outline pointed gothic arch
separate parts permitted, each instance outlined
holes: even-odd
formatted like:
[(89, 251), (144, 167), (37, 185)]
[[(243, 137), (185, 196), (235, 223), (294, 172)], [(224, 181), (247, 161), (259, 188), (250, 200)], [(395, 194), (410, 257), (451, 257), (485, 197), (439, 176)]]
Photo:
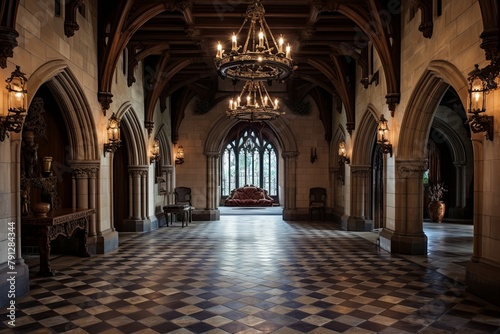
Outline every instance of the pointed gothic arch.
[(29, 87), (28, 100), (31, 104), (31, 101), (40, 87), (45, 84), (51, 89), (61, 105), (62, 109), (66, 111), (63, 115), (67, 128), (73, 130), (68, 132), (71, 150), (70, 153), (72, 160), (98, 160), (101, 152), (99, 148), (95, 122), (90, 105), (78, 81), (64, 60), (57, 59), (45, 63), (33, 72), (29, 79)]

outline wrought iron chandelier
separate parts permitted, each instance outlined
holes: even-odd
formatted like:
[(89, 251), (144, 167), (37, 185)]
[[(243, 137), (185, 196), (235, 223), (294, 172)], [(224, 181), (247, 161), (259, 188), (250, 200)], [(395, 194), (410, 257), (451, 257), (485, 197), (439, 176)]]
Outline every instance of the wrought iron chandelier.
[(268, 120), (273, 120), (285, 113), (279, 111), (279, 103), (278, 99), (272, 100), (262, 81), (247, 81), (238, 97), (229, 101), (229, 108), (226, 112), (227, 116), (241, 120), (251, 122), (260, 122)]
[[(282, 81), (290, 76), (294, 70), (290, 45), (285, 46), (283, 37), (281, 35), (277, 42), (265, 19), (265, 10), (260, 0), (256, 0), (253, 4), (249, 5), (246, 12), (246, 18), (236, 34), (234, 32), (231, 41), (231, 51), (226, 54), (221, 43), (218, 43), (215, 64), (220, 75), (235, 80), (269, 81), (274, 80)], [(249, 23), (248, 32), (243, 46), (238, 45), (238, 39), (243, 29), (247, 23)]]

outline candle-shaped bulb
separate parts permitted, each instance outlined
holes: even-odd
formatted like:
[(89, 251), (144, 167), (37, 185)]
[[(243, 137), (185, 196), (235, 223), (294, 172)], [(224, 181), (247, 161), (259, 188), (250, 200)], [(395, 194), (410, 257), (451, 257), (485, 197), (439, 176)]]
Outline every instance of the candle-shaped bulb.
[(233, 99), (230, 99), (229, 104), (229, 109), (233, 109)]
[(258, 35), (259, 47), (263, 47), (264, 38), (264, 34), (262, 30), (260, 30)]
[(264, 96), (264, 106), (267, 106), (268, 98), (267, 96)]
[(232, 50), (237, 50), (237, 38), (235, 34), (236, 33), (233, 33), (232, 38)]
[(220, 42), (218, 42), (217, 47), (217, 52), (216, 57), (218, 58), (222, 58), (222, 46)]
[(281, 53), (283, 52), (283, 48), (284, 40), (282, 35), (281, 35), (278, 41), (278, 52)]
[(288, 58), (290, 58), (290, 54), (291, 48), (289, 44), (286, 46), (286, 53), (285, 57)]
[(276, 97), (275, 102), (274, 108), (277, 109), (278, 109), (278, 100)]

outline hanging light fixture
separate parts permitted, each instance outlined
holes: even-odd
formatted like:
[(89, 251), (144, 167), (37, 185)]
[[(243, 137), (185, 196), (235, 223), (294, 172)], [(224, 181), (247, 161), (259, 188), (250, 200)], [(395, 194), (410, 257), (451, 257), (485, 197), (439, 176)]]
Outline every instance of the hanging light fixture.
[[(231, 50), (226, 54), (223, 46), (219, 41), (217, 48), (215, 63), (220, 75), (235, 80), (275, 80), (282, 81), (291, 75), (293, 71), (293, 62), (291, 56), (291, 49), (290, 45), (285, 46), (283, 36), (281, 36), (276, 40), (269, 27), (265, 19), (265, 10), (260, 0), (255, 0), (254, 3), (248, 6), (245, 19), (237, 33), (233, 33), (231, 40)], [(240, 34), (247, 23), (249, 25), (247, 35), (243, 45), (238, 45), (238, 39), (242, 37)]]
[(152, 157), (151, 155), (150, 160), (150, 164), (152, 164), (160, 160), (160, 143), (158, 138), (154, 138), (153, 143), (151, 150)]
[(20, 71), (20, 66), (16, 66), (16, 69), (12, 72), (10, 77), (6, 79), (8, 95), (8, 108), (0, 110), (0, 141), (3, 142), (8, 134), (8, 132), (13, 132), (18, 133), (21, 131), (24, 118), (26, 114), (26, 103), (27, 93), (26, 86), (27, 80), (24, 73)]
[(382, 153), (387, 154), (388, 152), (392, 158), (393, 152), (392, 145), (386, 137), (386, 133), (389, 131), (387, 118), (386, 120), (383, 114), (382, 114), (378, 122), (377, 137), (377, 144), (380, 148), (382, 152)]
[(339, 158), (339, 162), (343, 164), (350, 164), (350, 159), (347, 154), (346, 145), (344, 141), (342, 139), (339, 143), (339, 148), (338, 152)]
[(114, 153), (121, 145), (120, 132), (120, 120), (116, 116), (114, 112), (108, 120), (107, 133), (108, 139), (108, 143), (104, 143), (104, 156), (106, 156), (106, 152)]
[(278, 99), (272, 100), (262, 81), (247, 81), (238, 97), (229, 101), (229, 109), (225, 112), (229, 116), (240, 120), (252, 122), (261, 122), (267, 120), (273, 120), (285, 113), (279, 111), (279, 103)]
[(470, 125), (471, 131), (475, 133), (482, 132), (486, 132), (486, 138), (493, 141), (493, 116), (489, 116), (485, 114), (486, 110), (486, 95), (492, 90), (497, 89), (498, 86), (496, 80), (498, 77), (498, 67), (496, 61), (481, 70), (477, 64), (475, 64), (475, 69), (468, 76), (469, 85), (468, 89), (469, 97), (468, 114), (472, 114), (466, 123)]

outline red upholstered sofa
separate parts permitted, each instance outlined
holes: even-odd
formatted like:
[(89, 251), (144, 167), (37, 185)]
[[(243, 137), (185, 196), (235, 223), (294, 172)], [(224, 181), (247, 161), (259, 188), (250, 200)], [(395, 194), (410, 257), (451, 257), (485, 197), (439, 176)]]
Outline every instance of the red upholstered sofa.
[(243, 187), (237, 188), (231, 191), (230, 196), (226, 199), (225, 204), (227, 206), (272, 206), (274, 201), (273, 198), (268, 195), (267, 190), (251, 185), (246, 185)]

